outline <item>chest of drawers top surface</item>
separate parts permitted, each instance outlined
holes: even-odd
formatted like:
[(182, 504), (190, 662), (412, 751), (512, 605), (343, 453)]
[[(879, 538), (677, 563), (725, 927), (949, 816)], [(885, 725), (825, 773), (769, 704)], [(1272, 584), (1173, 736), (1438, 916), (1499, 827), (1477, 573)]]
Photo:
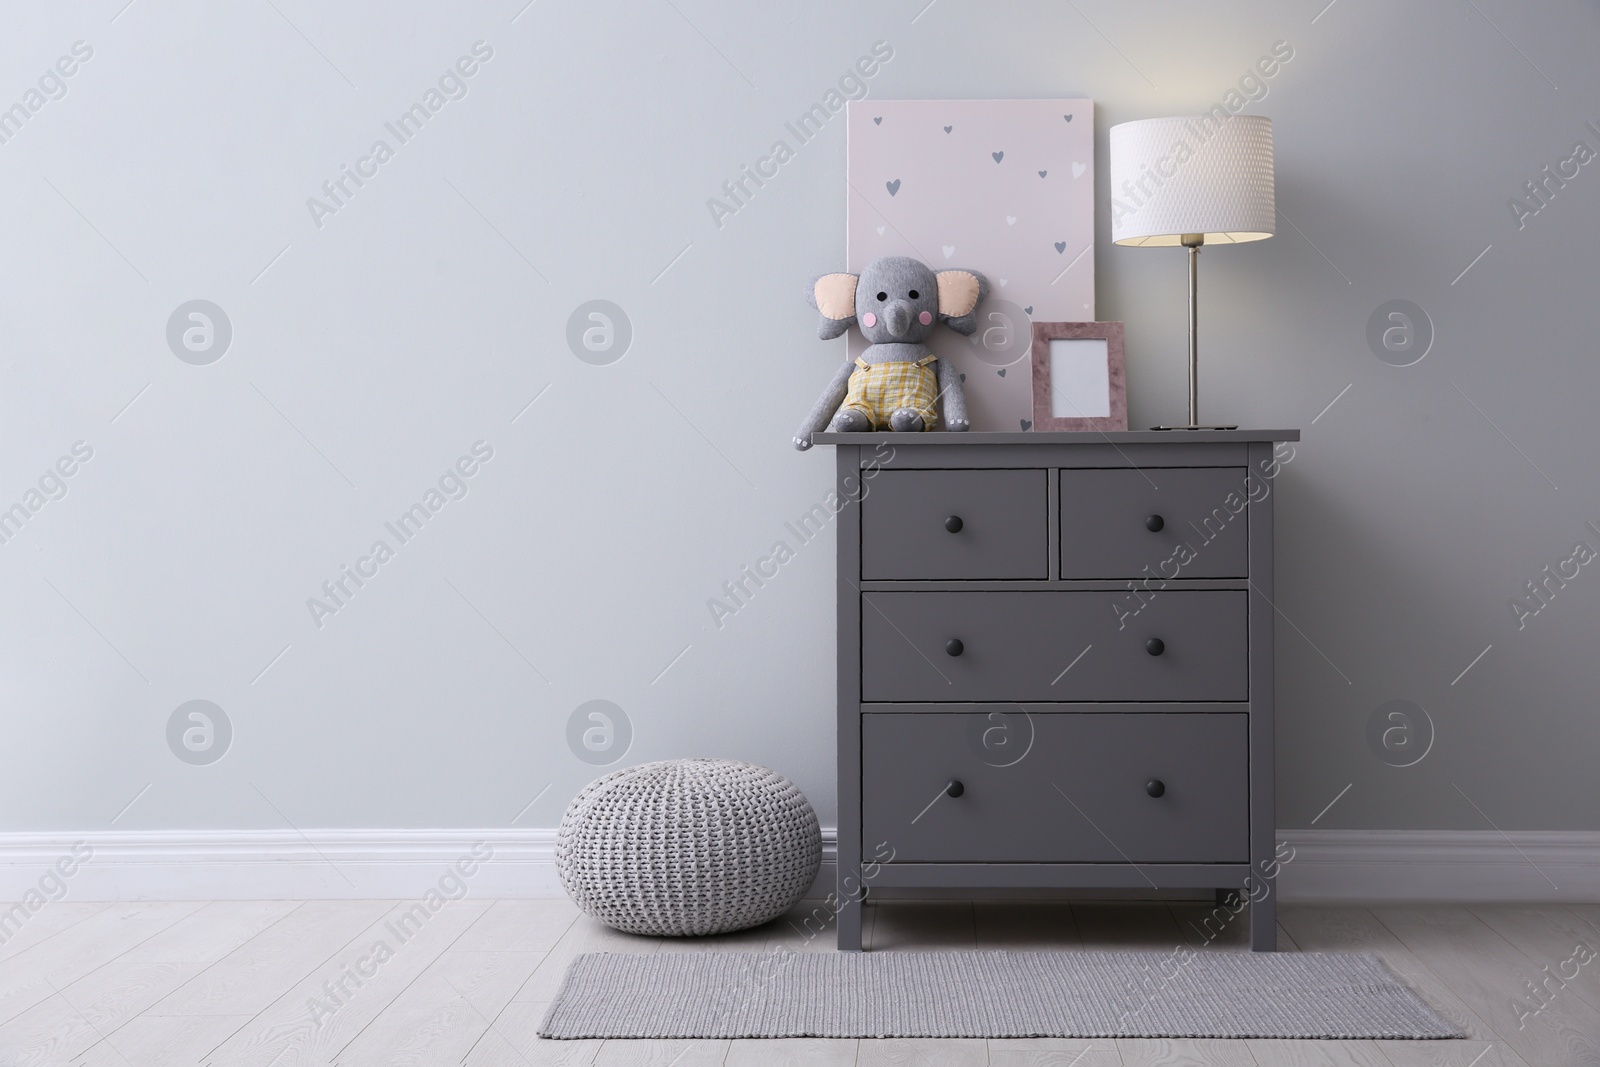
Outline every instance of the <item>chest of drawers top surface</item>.
[(852, 433), (823, 432), (813, 434), (812, 443), (842, 445), (875, 445), (883, 441), (914, 446), (1007, 445), (1059, 445), (1196, 444), (1283, 442), (1300, 441), (1300, 431), (1296, 429), (1240, 429), (1235, 430), (1179, 431), (1133, 430), (1129, 431), (1029, 432), (940, 432), (906, 433), (884, 432)]

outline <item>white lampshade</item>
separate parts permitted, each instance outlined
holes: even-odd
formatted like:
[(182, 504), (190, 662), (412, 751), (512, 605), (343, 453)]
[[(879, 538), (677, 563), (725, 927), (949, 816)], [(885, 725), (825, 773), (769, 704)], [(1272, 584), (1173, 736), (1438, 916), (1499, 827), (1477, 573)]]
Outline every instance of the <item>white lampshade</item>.
[(1275, 231), (1274, 163), (1271, 120), (1262, 116), (1214, 114), (1201, 116), (1146, 119), (1112, 126), (1109, 139), (1113, 242), (1138, 246), (1177, 246), (1185, 234), (1204, 234), (1205, 244), (1254, 241), (1272, 236)]

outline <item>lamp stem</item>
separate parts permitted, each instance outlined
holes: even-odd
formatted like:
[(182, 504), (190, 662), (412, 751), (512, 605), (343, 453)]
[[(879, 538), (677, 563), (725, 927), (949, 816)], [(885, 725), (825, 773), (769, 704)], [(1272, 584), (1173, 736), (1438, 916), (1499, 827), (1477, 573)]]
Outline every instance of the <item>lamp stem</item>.
[(1188, 401), (1189, 427), (1198, 429), (1198, 305), (1197, 300), (1198, 278), (1198, 258), (1204, 238), (1202, 234), (1184, 235), (1183, 242), (1188, 250), (1188, 274), (1189, 388)]
[(1198, 257), (1206, 235), (1202, 233), (1186, 233), (1181, 235), (1180, 243), (1188, 250), (1189, 312), (1189, 400), (1187, 425), (1151, 427), (1156, 430), (1233, 430), (1235, 426), (1203, 426), (1199, 424), (1198, 413)]

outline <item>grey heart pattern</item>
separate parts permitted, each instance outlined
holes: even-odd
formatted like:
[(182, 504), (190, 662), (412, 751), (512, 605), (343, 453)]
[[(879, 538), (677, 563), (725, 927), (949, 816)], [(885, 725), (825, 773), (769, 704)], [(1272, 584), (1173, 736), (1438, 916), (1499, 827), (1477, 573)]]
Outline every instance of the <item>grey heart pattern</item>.
[(1069, 123), (1073, 120), (1073, 114), (1067, 114), (1063, 116), (1065, 121)]
[(1001, 377), (1005, 377), (1006, 371), (1002, 368), (997, 371), (998, 375)]
[(1065, 242), (1055, 242), (1054, 245), (1056, 251), (1060, 254), (1064, 253), (1066, 245)]
[(1041, 178), (1046, 178), (1048, 171), (1046, 170), (1041, 170), (1037, 172)]
[(1032, 316), (1034, 310), (1033, 306), (1029, 305), (1024, 308), (1025, 314)]
[(886, 182), (886, 189), (891, 197), (896, 195), (901, 185), (901, 179), (896, 179)]
[(959, 376), (961, 381), (964, 383), (967, 377), (965, 373), (961, 373)]
[(997, 164), (1001, 162), (1004, 155), (1004, 151), (991, 152), (992, 158)]
[(1019, 420), (1021, 428), (1024, 432), (1030, 430), (1032, 426), (1031, 420), (1025, 419)]
[(876, 116), (874, 120), (875, 125), (881, 125), (883, 118), (880, 116)]
[(952, 132), (953, 126), (947, 125), (942, 128), (948, 134)]

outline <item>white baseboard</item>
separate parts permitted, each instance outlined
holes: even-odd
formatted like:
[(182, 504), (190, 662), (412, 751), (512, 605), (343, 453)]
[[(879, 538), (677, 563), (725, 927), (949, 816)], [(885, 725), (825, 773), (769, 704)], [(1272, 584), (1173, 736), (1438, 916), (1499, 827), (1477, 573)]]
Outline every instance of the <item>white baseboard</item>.
[[(30, 833), (0, 833), (0, 900), (20, 901), (32, 890), (48, 898), (63, 898), (81, 901), (241, 899), (409, 899), (424, 896), (459, 861), (487, 848), (493, 853), (466, 881), (473, 896), (520, 898), (563, 896), (554, 866), (554, 829), (483, 830), (366, 830)], [(1280, 872), (1280, 898), (1288, 902), (1509, 901), (1600, 902), (1600, 832), (1561, 832), (1282, 830), (1277, 837), (1295, 850)], [(834, 831), (824, 830), (824, 861), (813, 894), (824, 896), (834, 884)], [(65, 877), (52, 873), (76, 846), (93, 854)]]
[[(423, 897), (462, 860), (493, 850), (486, 862), (466, 865), (473, 873), (464, 879), (473, 897), (534, 898), (565, 896), (554, 867), (554, 829), (444, 830), (156, 831), (61, 833), (0, 833), (0, 901), (21, 901), (32, 890), (48, 898), (93, 901), (269, 899), (410, 899)], [(832, 830), (824, 833), (824, 862), (814, 887), (819, 897), (832, 889), (835, 878)], [(71, 863), (75, 846), (79, 856), (90, 854), (86, 862)], [(72, 873), (60, 876), (63, 859)]]
[(1290, 902), (1537, 902), (1600, 903), (1600, 831), (1513, 831), (1279, 830), (1277, 839), (1293, 847), (1293, 858), (1282, 866), (1279, 876), (1280, 899)]
[(554, 870), (554, 830), (481, 830), (156, 831), (0, 834), (0, 900), (17, 901), (78, 844), (93, 852), (67, 879), (67, 899), (83, 901), (251, 899), (407, 899), (421, 896), (463, 858), (485, 842), (493, 854), (469, 879), (473, 896), (542, 897), (563, 895)]

